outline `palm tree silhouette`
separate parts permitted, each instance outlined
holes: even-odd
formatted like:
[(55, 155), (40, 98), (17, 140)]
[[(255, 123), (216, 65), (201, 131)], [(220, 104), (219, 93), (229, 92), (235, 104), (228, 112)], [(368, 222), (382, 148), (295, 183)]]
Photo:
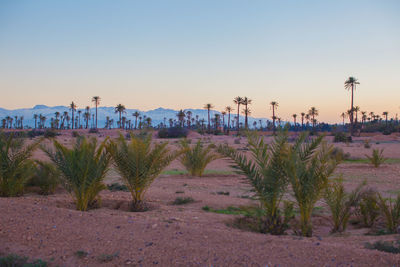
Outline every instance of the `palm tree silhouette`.
[(386, 110), (384, 113), (383, 111), (383, 116), (385, 116), (386, 126), (387, 128), (388, 122), (388, 113)]
[(344, 112), (342, 112), (340, 116), (341, 118), (342, 116), (343, 124), (344, 125), (345, 125), (345, 121), (344, 121), (346, 117), (346, 113)]
[(226, 112), (224, 111), (221, 112), (222, 118), (222, 126), (224, 132), (225, 126), (225, 118)]
[(304, 127), (304, 116), (306, 115), (303, 111), (301, 114), (301, 124), (302, 130)]
[(115, 108), (115, 113), (119, 113), (119, 123), (118, 121), (120, 128), (123, 128), (122, 121), (122, 113), (124, 113), (126, 109), (124, 105), (120, 104), (118, 104)]
[(184, 111), (181, 109), (177, 114), (176, 116), (178, 117), (178, 120), (180, 124), (180, 127), (183, 127), (184, 125), (184, 120), (186, 115)]
[[(92, 98), (92, 102), (96, 103), (95, 104), (95, 110), (96, 108), (95, 115), (95, 127), (97, 130), (98, 112), (98, 106), (100, 103), (101, 98), (98, 96), (93, 96)], [(92, 123), (93, 125), (93, 122)]]
[(34, 114), (33, 116), (35, 125), (34, 128), (36, 129), (37, 128), (37, 124), (38, 114)]
[(273, 120), (273, 134), (275, 135), (276, 132), (275, 119), (276, 121), (275, 110), (279, 105), (276, 101), (272, 101), (270, 104), (272, 108), (273, 114), (272, 118)]
[(352, 136), (353, 134), (353, 121), (354, 103), (354, 90), (356, 89), (356, 85), (359, 84), (360, 84), (356, 78), (354, 77), (350, 77), (345, 81), (344, 86), (345, 84), (345, 89), (350, 90), (351, 90), (351, 97), (350, 122), (350, 132)]
[(228, 105), (225, 109), (227, 113), (228, 111), (228, 122), (227, 129), (227, 133), (229, 136), (230, 128), (230, 115), (233, 110), (233, 108), (229, 106)]
[(296, 122), (297, 114), (292, 114), (292, 116), (294, 120), (294, 127), (296, 130)]
[(137, 111), (132, 114), (135, 118), (135, 129), (137, 129), (137, 122), (138, 118), (140, 115), (141, 114)]
[(315, 117), (319, 115), (318, 112), (318, 111), (315, 107), (311, 107), (309, 111), (309, 114), (312, 118), (312, 124), (313, 130), (314, 130), (316, 122)]
[(210, 132), (211, 125), (210, 124), (210, 109), (215, 107), (211, 104), (209, 103), (207, 103), (206, 105), (205, 103), (204, 109), (207, 109), (208, 113), (208, 132)]
[(240, 125), (239, 121), (240, 115), (239, 117), (240, 110), (240, 106), (243, 102), (243, 98), (239, 96), (235, 97), (233, 101), (234, 101), (235, 104), (237, 104), (237, 122), (236, 124), (238, 133), (239, 133), (239, 129)]
[(70, 109), (72, 113), (72, 129), (74, 129), (74, 113), (76, 110), (76, 105), (72, 100), (72, 103), (70, 105)]
[(248, 129), (248, 118), (249, 112), (246, 112), (251, 110), (249, 109), (248, 108), (248, 104), (249, 106), (252, 102), (252, 100), (246, 97), (245, 96), (242, 100), (242, 104), (245, 106), (245, 110), (246, 110), (248, 111), (244, 112), (245, 116), (245, 129)]

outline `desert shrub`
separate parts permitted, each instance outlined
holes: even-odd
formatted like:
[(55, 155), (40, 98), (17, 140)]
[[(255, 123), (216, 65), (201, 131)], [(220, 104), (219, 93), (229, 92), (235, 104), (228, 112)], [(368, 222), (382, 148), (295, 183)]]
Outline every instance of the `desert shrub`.
[(80, 136), (79, 132), (75, 131), (72, 131), (72, 135), (71, 133), (72, 137), (76, 138)]
[(7, 136), (0, 132), (0, 196), (5, 197), (9, 197), (22, 195), (26, 184), (32, 176), (34, 168), (33, 162), (30, 159), (34, 151), (38, 146), (41, 140), (29, 145), (24, 145), (24, 139), (15, 139), (12, 134)]
[(114, 259), (119, 257), (119, 252), (117, 252), (113, 254), (102, 254), (97, 257), (97, 260), (102, 263), (105, 263), (113, 261)]
[(308, 134), (303, 132), (297, 139), (294, 144), (288, 147), (288, 155), (284, 169), (289, 179), (298, 206), (300, 211), (300, 222), (301, 234), (304, 236), (312, 236), (312, 228), (311, 215), (316, 202), (320, 199), (328, 183), (328, 180), (338, 165), (339, 161), (331, 155), (333, 147), (326, 144), (323, 140), (323, 135), (312, 140), (308, 140)]
[(234, 138), (234, 144), (240, 144), (241, 143), (241, 139), (240, 138), (236, 138), (235, 140)]
[(332, 149), (331, 156), (332, 158), (340, 161), (342, 160), (346, 160), (350, 159), (350, 153), (344, 153), (343, 149), (339, 147), (335, 147)]
[(173, 202), (172, 204), (175, 205), (182, 205), (192, 203), (194, 202), (194, 199), (191, 197), (177, 197)]
[(50, 129), (46, 129), (44, 132), (43, 136), (46, 138), (53, 138), (59, 135), (55, 130)]
[(366, 139), (368, 140), (364, 140), (363, 145), (365, 146), (363, 147), (367, 149), (371, 148), (370, 140)]
[(362, 193), (362, 187), (366, 184), (363, 183), (350, 193), (345, 192), (345, 189), (343, 184), (343, 180), (340, 178), (331, 181), (325, 190), (324, 197), (327, 204), (331, 212), (332, 222), (333, 227), (331, 231), (332, 233), (345, 231), (350, 217), (354, 213), (354, 209), (357, 205), (361, 197)]
[(372, 154), (371, 156), (366, 155), (367, 158), (374, 167), (377, 168), (388, 159), (384, 158), (383, 153), (384, 149), (378, 150), (380, 149), (373, 149)]
[(42, 136), (44, 135), (44, 131), (36, 130), (38, 129), (34, 129), (32, 130), (27, 132), (27, 136), (30, 138), (34, 138), (38, 136)]
[(10, 255), (0, 257), (0, 266), (3, 267), (46, 267), (48, 266), (47, 262), (44, 261), (40, 259), (35, 260), (31, 261), (28, 260), (28, 257), (22, 257), (14, 254), (10, 254)]
[(36, 165), (35, 171), (33, 177), (31, 178), (30, 185), (34, 186), (38, 186), (40, 189), (39, 194), (46, 195), (53, 194), (56, 188), (59, 184), (60, 183), (59, 178), (60, 174), (57, 168), (52, 164), (47, 162), (39, 161), (35, 161)]
[(180, 158), (181, 163), (192, 176), (202, 176), (207, 165), (219, 157), (217, 154), (213, 153), (210, 145), (206, 147), (202, 144), (200, 140), (192, 147), (191, 147), (186, 139), (182, 139), (180, 143), (181, 148), (184, 152)]
[(379, 251), (387, 252), (388, 253), (399, 254), (400, 252), (400, 241), (377, 241), (373, 243), (367, 243), (365, 244), (365, 248), (371, 249), (375, 249)]
[(90, 128), (88, 132), (91, 134), (95, 134), (99, 133), (98, 129), (96, 128)]
[(364, 191), (362, 195), (359, 203), (358, 212), (361, 217), (363, 224), (368, 227), (372, 227), (379, 215), (380, 214), (380, 210), (378, 204), (377, 192), (371, 189), (369, 189)]
[(122, 185), (118, 183), (113, 183), (109, 185), (107, 185), (108, 190), (113, 191), (111, 192), (120, 191), (129, 192), (129, 190), (126, 185)]
[(284, 170), (285, 155), (287, 143), (287, 133), (282, 132), (274, 138), (273, 142), (269, 145), (265, 143), (263, 138), (253, 133), (248, 133), (248, 140), (250, 147), (251, 156), (249, 157), (228, 146), (219, 146), (218, 151), (224, 155), (230, 158), (236, 163), (237, 167), (246, 177), (246, 181), (251, 185), (255, 192), (258, 200), (260, 201), (262, 207), (265, 211), (265, 219), (264, 224), (265, 228), (265, 232), (273, 234), (283, 234), (288, 227), (286, 219), (282, 215), (282, 211), (279, 206), (288, 184), (288, 180)]
[(380, 193), (377, 194), (378, 201), (378, 205), (380, 209), (380, 211), (383, 216), (385, 220), (387, 230), (391, 233), (397, 233), (397, 228), (399, 227), (400, 215), (400, 195), (399, 193), (393, 205), (392, 201), (393, 202), (391, 198), (387, 199), (382, 197)]
[(109, 169), (110, 161), (110, 157), (108, 153), (105, 153), (105, 144), (106, 140), (98, 146), (96, 138), (88, 139), (82, 136), (77, 138), (73, 147), (69, 148), (61, 144), (57, 141), (53, 139), (54, 151), (44, 148), (43, 149), (45, 152), (53, 162), (61, 174), (62, 182), (67, 191), (73, 196), (76, 204), (76, 208), (81, 211), (85, 211), (99, 203), (100, 199), (98, 195), (100, 191), (106, 188), (103, 182), (105, 176)]
[(131, 139), (128, 143), (121, 134), (120, 136), (116, 141), (111, 141), (107, 148), (113, 159), (116, 169), (121, 176), (125, 184), (131, 193), (133, 199), (132, 204), (132, 211), (141, 211), (145, 209), (143, 199), (146, 191), (151, 184), (171, 162), (179, 156), (180, 156), (181, 152), (170, 152), (166, 145), (169, 143), (164, 143), (151, 145), (151, 136), (149, 136), (144, 140), (131, 135)]
[(337, 143), (338, 142), (342, 142), (346, 143), (348, 142), (352, 142), (352, 138), (351, 136), (347, 136), (346, 133), (342, 132), (337, 132), (335, 133), (334, 134), (334, 138), (333, 142)]
[(188, 133), (188, 130), (184, 128), (180, 127), (172, 127), (170, 128), (163, 128), (158, 131), (158, 137), (161, 138), (182, 138), (187, 137)]
[(14, 138), (25, 138), (29, 137), (27, 133), (28, 132), (22, 131), (11, 131), (6, 132), (2, 132), (1, 135), (2, 133), (5, 137), (9, 137), (11, 134), (13, 137)]

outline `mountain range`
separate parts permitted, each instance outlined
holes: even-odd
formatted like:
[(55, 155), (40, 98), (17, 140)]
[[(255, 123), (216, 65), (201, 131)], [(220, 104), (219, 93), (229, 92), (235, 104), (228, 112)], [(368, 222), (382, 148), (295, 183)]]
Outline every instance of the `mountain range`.
[[(5, 118), (8, 116), (12, 118), (23, 116), (23, 124), (25, 128), (30, 127), (34, 127), (35, 122), (34, 118), (34, 114), (41, 115), (46, 117), (46, 127), (49, 127), (51, 118), (54, 118), (57, 111), (61, 114), (67, 111), (71, 117), (71, 112), (68, 106), (57, 106), (51, 107), (44, 105), (37, 105), (32, 108), (24, 108), (11, 110), (0, 108), (0, 120)], [(146, 111), (142, 111), (137, 109), (126, 109), (122, 116), (124, 116), (134, 124), (135, 118), (132, 114), (135, 112), (139, 112), (142, 117), (146, 116), (152, 118), (152, 125), (155, 126), (163, 122), (165, 117), (166, 119), (167, 125), (170, 118), (177, 119), (177, 114), (179, 110), (160, 108)], [(116, 127), (119, 116), (115, 111), (115, 107), (102, 107), (98, 107), (98, 127), (103, 129), (107, 117), (114, 120), (114, 127)], [(206, 109), (186, 109), (184, 111), (192, 111), (192, 117), (195, 118), (198, 116), (199, 120), (204, 119), (206, 124), (208, 120), (208, 114)], [(264, 128), (266, 126), (267, 118), (259, 118), (249, 117), (249, 127), (253, 127), (253, 123), (256, 122), (258, 128), (260, 125), (260, 119)], [(212, 110), (210, 112), (210, 117), (214, 118), (215, 114), (222, 114), (218, 111)], [(76, 109), (82, 111), (81, 116), (81, 124), (84, 124), (82, 115), (87, 111), (84, 109)], [(237, 114), (234, 111), (231, 115), (231, 122)], [(244, 122), (244, 116), (240, 115), (240, 122)], [(91, 108), (90, 113), (95, 114), (95, 108)], [(226, 125), (228, 116), (226, 114), (225, 119), (225, 123)], [(75, 115), (78, 115), (77, 111)]]

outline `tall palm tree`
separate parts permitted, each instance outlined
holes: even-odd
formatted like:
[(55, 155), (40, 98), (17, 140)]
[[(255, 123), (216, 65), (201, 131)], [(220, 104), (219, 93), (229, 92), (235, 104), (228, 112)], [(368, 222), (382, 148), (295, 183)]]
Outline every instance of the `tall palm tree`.
[(296, 130), (296, 122), (297, 114), (292, 114), (292, 115), (294, 122), (294, 127)]
[(78, 112), (78, 128), (81, 128), (81, 124), (80, 120), (82, 111), (80, 110), (78, 110), (77, 114)]
[(92, 101), (93, 103), (94, 101), (96, 110), (95, 115), (96, 115), (95, 118), (95, 127), (97, 130), (98, 112), (98, 106), (100, 103), (101, 98), (98, 96), (94, 96), (92, 97)]
[(70, 109), (72, 113), (72, 129), (74, 129), (74, 112), (76, 111), (76, 107), (77, 107), (75, 103), (72, 101), (72, 103), (70, 105)]
[(383, 111), (383, 116), (385, 116), (386, 126), (387, 128), (388, 122), (388, 113), (386, 110), (384, 113)]
[(122, 121), (122, 113), (124, 113), (126, 109), (124, 105), (120, 104), (118, 104), (115, 108), (115, 113), (119, 113), (119, 123), (118, 121), (120, 128), (123, 128)]
[[(247, 118), (251, 113), (251, 111), (249, 107), (245, 107), (242, 112), (245, 116), (245, 118)], [(248, 128), (248, 124), (246, 128), (246, 125), (245, 126), (246, 131)], [(245, 121), (245, 123), (246, 123), (246, 119)]]
[(356, 85), (359, 84), (360, 84), (356, 78), (354, 77), (350, 77), (345, 81), (344, 86), (345, 84), (345, 89), (350, 90), (351, 90), (351, 103), (350, 126), (350, 132), (352, 136), (353, 134), (353, 122), (354, 102), (354, 90), (356, 89)]
[(343, 125), (345, 125), (345, 121), (344, 121), (346, 117), (346, 113), (344, 112), (342, 112), (340, 116), (341, 117), (343, 121)]
[(208, 113), (208, 131), (210, 132), (211, 125), (210, 124), (210, 109), (214, 107), (212, 104), (208, 103), (206, 105), (205, 103), (204, 109), (207, 109)]
[(230, 115), (233, 110), (233, 108), (229, 106), (228, 105), (225, 109), (227, 113), (228, 111), (228, 120), (227, 133), (229, 136), (230, 128)]
[(301, 114), (301, 124), (303, 130), (304, 124), (304, 116), (306, 115), (303, 111)]
[(185, 126), (184, 125), (184, 120), (186, 115), (184, 111), (181, 109), (177, 114), (176, 116), (178, 117), (178, 121), (179, 121), (181, 127)]
[(135, 118), (135, 129), (137, 129), (137, 122), (138, 118), (140, 115), (141, 114), (137, 111), (132, 114)]
[(360, 107), (359, 106), (355, 106), (354, 108), (355, 116), (355, 124), (359, 123), (358, 122), (358, 112), (360, 111)]
[(363, 125), (366, 121), (367, 115), (366, 116), (367, 112), (365, 111), (363, 111), (361, 112), (362, 116), (362, 123)]
[(222, 126), (224, 130), (225, 128), (225, 118), (226, 112), (224, 111), (221, 112), (222, 118)]
[(270, 104), (272, 108), (273, 114), (272, 118), (273, 120), (273, 132), (275, 136), (276, 130), (275, 122), (276, 118), (275, 113), (275, 109), (279, 106), (277, 102), (276, 101), (272, 101)]
[(36, 129), (37, 128), (37, 124), (38, 114), (34, 114), (33, 116), (34, 118), (35, 124), (34, 128)]
[(312, 125), (314, 131), (316, 121), (315, 118), (315, 117), (319, 115), (318, 111), (315, 107), (311, 107), (309, 111), (309, 114), (312, 118)]
[[(242, 101), (242, 103), (245, 107), (245, 110), (250, 111), (250, 109), (248, 109), (248, 104), (249, 106), (252, 102), (252, 100), (246, 97), (244, 97)], [(248, 129), (248, 117), (249, 113), (248, 112), (244, 112), (245, 116), (245, 129)]]
[(243, 98), (239, 96), (235, 97), (233, 101), (234, 101), (235, 104), (237, 104), (237, 130), (239, 134), (239, 126), (240, 128), (239, 120), (240, 106), (243, 102)]
[(187, 121), (187, 125), (189, 129), (191, 126), (192, 113), (190, 110), (185, 112), (186, 113)]

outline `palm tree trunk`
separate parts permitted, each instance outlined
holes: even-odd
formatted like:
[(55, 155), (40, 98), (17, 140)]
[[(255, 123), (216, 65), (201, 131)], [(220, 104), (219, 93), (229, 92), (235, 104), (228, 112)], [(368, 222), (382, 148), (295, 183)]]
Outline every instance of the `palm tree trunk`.
[(227, 131), (227, 135), (229, 135), (230, 129), (230, 112), (229, 110), (228, 117), (228, 126), (226, 127), (228, 127)]
[(96, 106), (95, 104), (96, 108), (96, 120), (95, 125), (97, 130), (97, 119), (98, 115), (97, 108), (98, 105), (96, 100)]

